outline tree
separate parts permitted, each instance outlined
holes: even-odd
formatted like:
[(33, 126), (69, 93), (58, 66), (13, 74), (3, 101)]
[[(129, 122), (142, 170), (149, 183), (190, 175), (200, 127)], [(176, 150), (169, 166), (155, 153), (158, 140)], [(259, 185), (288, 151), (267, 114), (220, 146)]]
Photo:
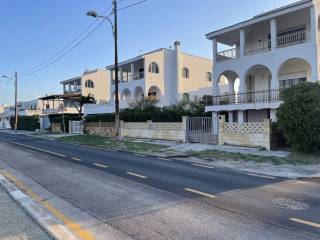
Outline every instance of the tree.
[(306, 82), (291, 87), (285, 90), (280, 94), (284, 102), (277, 111), (278, 125), (280, 131), (281, 131), (287, 142), (295, 150), (307, 152), (320, 150), (320, 83), (315, 83)]
[(74, 106), (77, 110), (79, 114), (79, 117), (81, 117), (82, 113), (83, 106), (86, 104), (91, 104), (96, 103), (96, 101), (93, 95), (91, 94), (86, 95), (88, 96), (81, 96), (77, 98), (73, 98), (72, 101)]

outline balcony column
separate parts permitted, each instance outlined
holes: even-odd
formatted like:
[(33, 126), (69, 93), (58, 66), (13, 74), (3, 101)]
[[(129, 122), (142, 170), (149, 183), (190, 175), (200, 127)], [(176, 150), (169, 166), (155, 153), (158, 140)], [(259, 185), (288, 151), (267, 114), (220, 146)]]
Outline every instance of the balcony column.
[(111, 70), (109, 71), (110, 75), (110, 83), (112, 83), (113, 79), (114, 81), (113, 76), (113, 70)]
[(71, 93), (71, 83), (68, 84), (69, 93)]
[(130, 80), (134, 80), (135, 70), (135, 68), (134, 63), (131, 63), (131, 75)]
[(276, 114), (277, 110), (275, 109), (270, 109), (270, 118), (272, 121), (273, 122), (277, 122), (277, 119)]
[(278, 69), (275, 67), (276, 68), (272, 70), (271, 84), (270, 85), (271, 89), (278, 89), (279, 87), (278, 73)]
[(213, 95), (218, 95), (220, 94), (219, 83), (219, 76), (214, 78), (213, 79)]
[(243, 123), (244, 121), (244, 111), (238, 111), (238, 123)]
[(230, 94), (234, 94), (234, 85), (235, 79), (228, 79), (228, 93)]
[(314, 6), (312, 7), (310, 7), (310, 41), (313, 43), (317, 43), (318, 33), (317, 35), (318, 31), (317, 28), (318, 22), (316, 16), (316, 11)]
[(276, 50), (277, 46), (277, 26), (276, 19), (271, 19), (270, 21), (270, 25), (271, 41), (271, 51), (274, 52)]
[(123, 69), (121, 66), (119, 69), (119, 82), (122, 83), (124, 79), (123, 78)]
[(246, 30), (242, 29), (240, 31), (240, 58), (243, 58), (245, 55), (245, 41), (246, 43), (245, 35), (245, 31)]
[(212, 39), (213, 49), (213, 63), (216, 63), (217, 59), (217, 41), (214, 37), (214, 39)]

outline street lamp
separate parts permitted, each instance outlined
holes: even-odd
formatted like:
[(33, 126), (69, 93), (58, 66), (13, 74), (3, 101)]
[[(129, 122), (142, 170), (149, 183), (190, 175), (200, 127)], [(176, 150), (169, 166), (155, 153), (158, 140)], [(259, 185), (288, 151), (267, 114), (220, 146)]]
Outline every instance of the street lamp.
[(113, 31), (114, 41), (114, 48), (115, 54), (114, 52), (115, 58), (115, 94), (115, 127), (116, 137), (119, 137), (120, 122), (119, 107), (119, 78), (118, 73), (119, 69), (118, 64), (118, 39), (117, 10), (117, 1), (113, 0), (113, 7), (114, 21), (114, 25), (112, 22), (108, 17), (100, 15), (96, 12), (95, 11), (91, 11), (87, 12), (87, 16), (93, 17), (96, 18), (102, 18), (108, 21), (111, 25)]
[[(15, 94), (15, 123), (14, 127), (15, 133), (17, 133), (18, 125), (18, 104), (17, 97), (18, 99), (17, 92), (17, 88), (18, 74), (19, 73), (15, 72), (14, 76)], [(11, 78), (5, 75), (3, 75), (2, 78), (4, 78), (13, 80), (13, 78)]]

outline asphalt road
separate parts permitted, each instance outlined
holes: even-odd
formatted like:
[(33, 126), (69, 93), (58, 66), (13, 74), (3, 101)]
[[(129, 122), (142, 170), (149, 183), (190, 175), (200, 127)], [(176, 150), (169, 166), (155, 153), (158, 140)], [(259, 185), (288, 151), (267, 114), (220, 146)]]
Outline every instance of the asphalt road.
[[(133, 239), (305, 239), (320, 239), (320, 186), (316, 183), (305, 181), (296, 181), (268, 176), (251, 174), (220, 168), (214, 168), (203, 165), (198, 165), (173, 159), (165, 159), (149, 156), (138, 155), (120, 151), (98, 149), (68, 144), (22, 135), (13, 135), (0, 132), (0, 141), (11, 144), (1, 146), (0, 160), (32, 179), (49, 191), (70, 202), (83, 210), (92, 214)], [(299, 210), (291, 208), (304, 208)]]

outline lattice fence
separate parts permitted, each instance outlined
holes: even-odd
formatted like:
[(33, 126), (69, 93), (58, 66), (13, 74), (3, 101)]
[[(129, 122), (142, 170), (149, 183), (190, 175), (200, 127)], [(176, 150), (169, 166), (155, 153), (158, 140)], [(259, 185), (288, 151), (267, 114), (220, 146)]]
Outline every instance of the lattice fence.
[(176, 123), (178, 122), (154, 122), (148, 121), (150, 122), (123, 122), (122, 128), (127, 129), (140, 129), (159, 130), (169, 130), (184, 131), (183, 124), (182, 122)]
[(122, 126), (121, 127), (121, 128), (128, 129), (148, 129), (149, 124), (147, 123), (149, 122), (123, 122)]
[(224, 132), (228, 132), (230, 133), (234, 132), (243, 133), (264, 133), (266, 128), (266, 126), (264, 122), (257, 122), (239, 123), (234, 122), (230, 123), (225, 123), (224, 126)]

